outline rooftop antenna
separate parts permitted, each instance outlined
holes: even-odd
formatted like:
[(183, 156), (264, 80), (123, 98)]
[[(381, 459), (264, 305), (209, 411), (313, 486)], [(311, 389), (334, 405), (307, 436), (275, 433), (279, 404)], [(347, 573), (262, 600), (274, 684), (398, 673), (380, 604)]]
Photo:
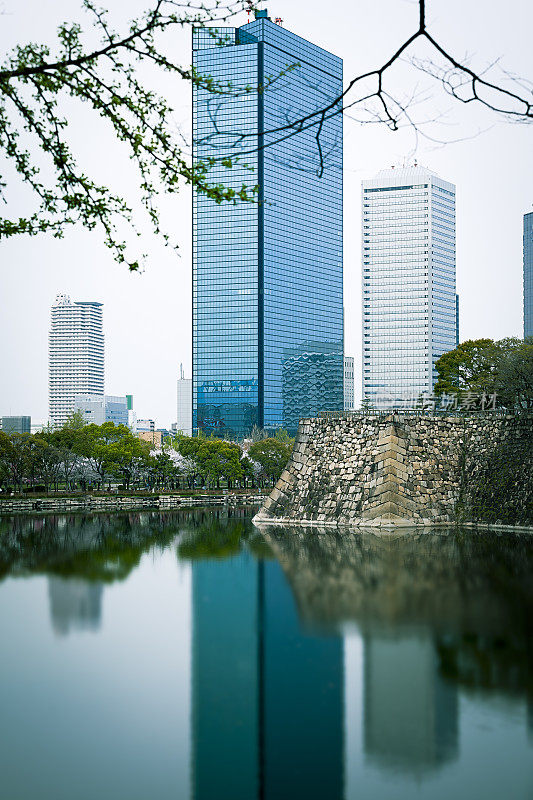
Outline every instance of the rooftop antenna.
[(250, 20), (250, 16), (252, 12), (253, 10), (254, 12), (254, 4), (253, 0), (246, 0), (246, 12), (248, 16), (248, 23)]
[(183, 365), (184, 364), (180, 363), (180, 378), (182, 379), (184, 378), (184, 374)]

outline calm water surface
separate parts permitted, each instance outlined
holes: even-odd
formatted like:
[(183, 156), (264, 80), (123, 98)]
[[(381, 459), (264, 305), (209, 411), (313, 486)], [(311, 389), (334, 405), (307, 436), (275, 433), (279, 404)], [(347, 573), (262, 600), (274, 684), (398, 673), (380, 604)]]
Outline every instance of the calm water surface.
[(424, 532), (379, 535), (370, 531), (350, 534), (292, 529), (254, 529), (250, 511), (209, 510), (0, 518), (0, 797), (10, 800), (297, 800), (401, 798), (526, 800), (533, 797), (533, 538), (520, 533)]

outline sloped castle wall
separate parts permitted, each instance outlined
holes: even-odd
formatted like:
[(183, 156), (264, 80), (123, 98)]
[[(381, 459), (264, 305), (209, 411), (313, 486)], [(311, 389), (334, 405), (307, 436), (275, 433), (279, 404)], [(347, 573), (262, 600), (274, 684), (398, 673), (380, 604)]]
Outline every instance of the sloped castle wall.
[[(392, 525), (435, 524), (483, 518), (492, 509), (492, 521), (533, 524), (533, 415), (505, 416), (437, 417), (403, 414), (385, 416), (361, 415), (332, 420), (318, 418), (301, 420), (290, 461), (273, 490), (254, 519), (255, 522), (280, 522), (309, 524)], [(509, 473), (502, 483), (502, 470)], [(495, 483), (494, 492), (490, 490), (491, 480)], [(504, 509), (505, 502), (514, 507)], [(495, 468), (500, 475), (492, 475)]]

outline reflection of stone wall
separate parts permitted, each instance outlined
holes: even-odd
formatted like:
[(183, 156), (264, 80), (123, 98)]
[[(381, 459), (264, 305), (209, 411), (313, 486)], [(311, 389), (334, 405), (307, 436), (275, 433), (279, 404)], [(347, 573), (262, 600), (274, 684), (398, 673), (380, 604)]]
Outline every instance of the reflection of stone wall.
[[(290, 462), (257, 516), (256, 521), (318, 522), (324, 524), (344, 523), (369, 525), (428, 524), (455, 521), (460, 513), (482, 521), (533, 524), (533, 415), (509, 416), (434, 417), (421, 415), (396, 414), (383, 417), (364, 415), (335, 420), (309, 419), (301, 421)], [(504, 473), (508, 469), (510, 480), (496, 482), (493, 472)], [(483, 488), (482, 502), (478, 499)]]
[[(361, 528), (356, 532), (339, 532), (317, 527), (302, 531), (300, 527), (260, 526), (260, 532), (282, 566), (295, 598), (300, 619), (307, 630), (338, 631), (349, 621), (359, 627), (365, 641), (396, 638), (398, 643), (425, 635), (430, 637), (439, 665), (439, 674), (446, 683), (459, 683), (468, 688), (533, 696), (533, 552), (531, 534), (526, 532), (448, 529), (427, 530), (405, 528), (393, 533)], [(404, 679), (398, 676), (393, 679), (399, 684)], [(434, 690), (442, 697), (440, 688)]]
[(365, 625), (418, 627), (430, 624), (438, 633), (472, 631), (490, 637), (518, 635), (528, 624), (533, 635), (533, 550), (530, 533), (481, 531), (402, 529), (395, 533), (383, 533), (373, 528), (341, 533), (318, 527), (303, 531), (299, 528), (260, 526), (261, 533), (283, 568), (295, 595), (301, 619), (306, 623), (334, 628), (348, 620)]

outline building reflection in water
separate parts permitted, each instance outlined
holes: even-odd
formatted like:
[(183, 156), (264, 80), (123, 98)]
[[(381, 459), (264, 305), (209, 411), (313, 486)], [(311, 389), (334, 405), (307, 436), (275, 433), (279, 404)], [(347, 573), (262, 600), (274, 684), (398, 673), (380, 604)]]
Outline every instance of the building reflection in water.
[(406, 636), (375, 632), (363, 636), (364, 681), (364, 751), (369, 760), (382, 768), (410, 773), (419, 776), (455, 758), (458, 753), (458, 698), (456, 686), (443, 680), (440, 674), (436, 648), (429, 632)]
[(97, 631), (101, 624), (103, 587), (103, 583), (94, 583), (79, 579), (65, 579), (53, 576), (48, 576), (48, 591), (50, 606), (50, 613), (53, 630), (59, 635), (68, 635), (72, 630), (85, 631)]
[(302, 631), (292, 595), (279, 565), (273, 561), (257, 561), (242, 551), (239, 556), (225, 561), (197, 561), (193, 563), (193, 780), (195, 800), (210, 800), (215, 797), (249, 800), (259, 797), (280, 800), (301, 796), (310, 800), (327, 797), (335, 800), (343, 797), (343, 646), (340, 637), (313, 635)]

